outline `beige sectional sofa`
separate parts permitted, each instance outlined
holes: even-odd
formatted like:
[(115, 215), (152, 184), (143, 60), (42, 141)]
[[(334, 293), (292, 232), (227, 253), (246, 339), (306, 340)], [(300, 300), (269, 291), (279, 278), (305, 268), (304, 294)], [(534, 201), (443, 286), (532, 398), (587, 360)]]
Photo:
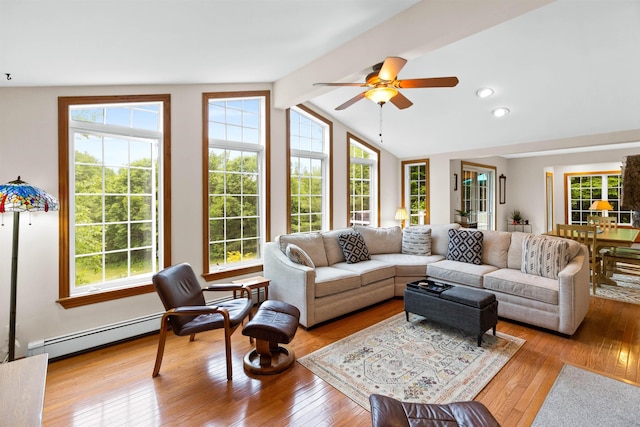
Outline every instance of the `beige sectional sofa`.
[[(574, 333), (586, 315), (589, 304), (589, 266), (586, 254), (587, 248), (569, 240), (562, 240), (562, 260), (557, 267), (557, 278), (543, 276), (522, 267), (523, 251), (531, 241), (542, 240), (542, 235), (534, 239), (527, 233), (516, 232), (482, 231), (481, 258), (478, 264), (448, 259), (450, 230), (458, 235), (466, 230), (477, 234), (477, 230), (461, 229), (458, 224), (411, 227), (403, 232), (400, 227), (376, 228), (358, 226), (328, 232), (286, 235), (279, 236), (265, 246), (264, 276), (270, 279), (270, 297), (292, 304), (301, 310), (300, 324), (309, 327), (395, 296), (403, 296), (406, 283), (424, 278), (425, 274), (441, 282), (483, 289), (494, 293), (499, 302), (499, 313), (501, 317), (523, 322), (569, 335)], [(358, 232), (362, 237), (369, 253), (369, 259), (348, 263), (338, 236)], [(430, 243), (427, 252), (411, 250), (411, 236), (417, 232)], [(557, 238), (544, 236), (544, 240)]]

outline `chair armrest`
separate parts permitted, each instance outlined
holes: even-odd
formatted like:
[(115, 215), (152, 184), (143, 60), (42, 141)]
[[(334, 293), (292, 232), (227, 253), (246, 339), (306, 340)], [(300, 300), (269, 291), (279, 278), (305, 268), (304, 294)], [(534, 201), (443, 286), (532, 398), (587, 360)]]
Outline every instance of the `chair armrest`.
[(241, 284), (235, 284), (232, 283), (228, 284), (214, 284), (210, 285), (203, 289), (203, 291), (235, 291), (233, 292), (239, 291), (241, 298), (246, 292), (246, 297), (250, 299), (250, 290), (246, 288)]
[(215, 306), (185, 306), (181, 307), (177, 307), (171, 310), (167, 311), (167, 315), (189, 315), (212, 314), (219, 313), (222, 311), (226, 311), (226, 309)]

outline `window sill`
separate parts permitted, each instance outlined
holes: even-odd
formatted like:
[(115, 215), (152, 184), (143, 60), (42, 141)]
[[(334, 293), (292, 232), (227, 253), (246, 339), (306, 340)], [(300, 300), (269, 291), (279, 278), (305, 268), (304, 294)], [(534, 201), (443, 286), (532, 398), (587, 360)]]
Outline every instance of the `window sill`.
[(151, 284), (146, 284), (146, 285), (96, 292), (88, 293), (80, 295), (60, 298), (56, 302), (66, 309), (114, 300), (143, 294), (155, 292), (155, 287)]
[(240, 276), (245, 274), (249, 274), (263, 271), (263, 267), (261, 263), (257, 265), (248, 266), (236, 268), (229, 268), (212, 272), (207, 273), (203, 273), (202, 276), (207, 282), (217, 280)]

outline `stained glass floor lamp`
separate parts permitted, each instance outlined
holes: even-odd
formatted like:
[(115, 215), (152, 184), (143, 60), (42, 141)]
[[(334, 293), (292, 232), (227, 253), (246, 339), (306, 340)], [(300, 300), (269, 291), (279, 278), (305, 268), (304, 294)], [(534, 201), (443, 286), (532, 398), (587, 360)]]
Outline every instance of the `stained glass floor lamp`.
[(17, 267), (20, 213), (25, 211), (29, 212), (42, 211), (54, 211), (59, 209), (59, 204), (56, 198), (41, 190), (22, 181), (18, 175), (18, 179), (2, 185), (0, 185), (0, 214), (7, 212), (13, 212), (13, 236), (11, 278), (10, 311), (9, 336), (9, 346), (8, 359), (11, 363), (15, 358), (16, 311), (17, 293)]

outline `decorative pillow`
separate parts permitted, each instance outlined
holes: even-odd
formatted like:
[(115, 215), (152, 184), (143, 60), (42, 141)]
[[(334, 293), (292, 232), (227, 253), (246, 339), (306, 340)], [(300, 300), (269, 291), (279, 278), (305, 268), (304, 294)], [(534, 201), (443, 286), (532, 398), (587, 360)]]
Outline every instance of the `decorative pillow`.
[(482, 263), (483, 233), (477, 230), (462, 229), (458, 230), (454, 229), (448, 229), (448, 235), (449, 239), (447, 255), (446, 259), (479, 265), (483, 264)]
[(354, 225), (353, 228), (356, 232), (361, 234), (367, 246), (368, 250), (371, 255), (378, 254), (397, 253), (401, 253), (403, 232), (401, 226), (394, 226), (387, 228), (382, 228), (358, 225)]
[(298, 246), (294, 244), (288, 244), (286, 248), (286, 255), (290, 260), (294, 262), (305, 266), (310, 267), (315, 269), (315, 265), (307, 253), (303, 249)]
[(347, 263), (351, 264), (370, 259), (370, 254), (363, 238), (359, 233), (348, 233), (344, 234), (340, 234), (337, 238), (342, 249)]
[(408, 227), (403, 230), (402, 245), (402, 254), (408, 254), (426, 256), (431, 256), (431, 228), (416, 226), (413, 227)]
[(560, 271), (566, 266), (569, 261), (569, 244), (567, 240), (538, 235), (529, 235), (523, 240), (522, 247), (522, 259), (521, 272), (528, 274), (532, 274), (553, 279), (557, 279)]

